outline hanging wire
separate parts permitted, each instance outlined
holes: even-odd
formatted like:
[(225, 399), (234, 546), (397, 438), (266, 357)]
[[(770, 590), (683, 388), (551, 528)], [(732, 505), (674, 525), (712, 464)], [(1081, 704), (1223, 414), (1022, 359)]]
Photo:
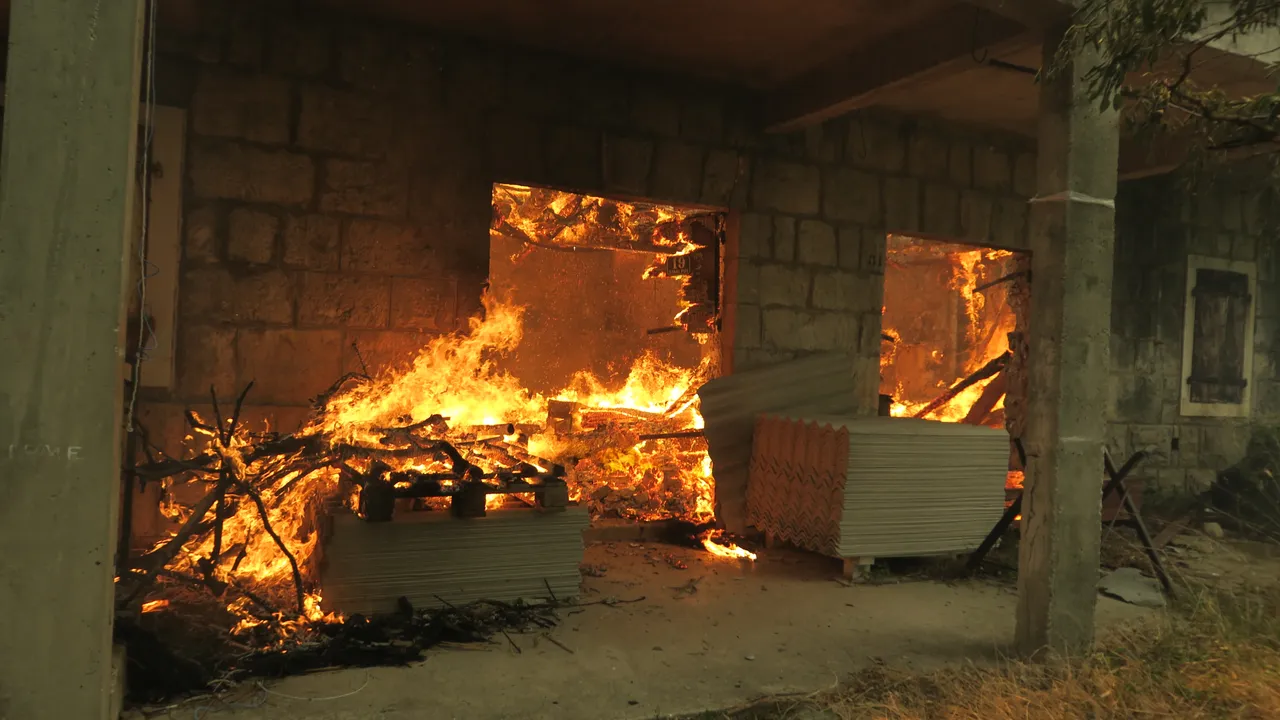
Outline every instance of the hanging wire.
[(971, 57), (977, 64), (985, 64), (990, 56), (987, 48), (981, 48), (981, 55), (979, 55), (979, 29), (983, 11), (978, 6), (974, 6), (974, 19), (971, 32)]
[(141, 367), (148, 350), (157, 346), (153, 328), (147, 314), (146, 303), (147, 280), (159, 273), (157, 269), (147, 261), (149, 233), (149, 214), (151, 203), (152, 147), (154, 135), (156, 40), (157, 0), (148, 0), (146, 38), (146, 57), (143, 111), (143, 140), (140, 152), (141, 182), (141, 223), (137, 254), (139, 277), (137, 287), (138, 298), (139, 330), (131, 376), (130, 398), (127, 406), (126, 427), (129, 431), (135, 430), (135, 416), (141, 378)]

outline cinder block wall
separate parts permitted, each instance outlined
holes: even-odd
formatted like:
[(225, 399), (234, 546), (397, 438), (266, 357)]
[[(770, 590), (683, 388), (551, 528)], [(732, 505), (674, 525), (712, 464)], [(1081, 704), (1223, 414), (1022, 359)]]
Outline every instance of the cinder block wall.
[(885, 232), (892, 231), (1023, 248), (1035, 162), (1027, 139), (985, 134), (864, 112), (791, 135), (765, 135), (756, 123), (751, 100), (724, 88), (469, 41), (314, 9), (298, 14), (233, 6), (208, 19), (203, 37), (176, 39), (160, 60), (161, 102), (190, 108), (177, 378), (173, 392), (150, 395), (151, 422), (177, 433), (180, 406), (206, 404), (211, 384), (223, 398), (255, 378), (251, 415), (292, 430), (309, 399), (345, 371), (358, 370), (353, 341), (372, 370), (405, 358), (428, 336), (458, 328), (475, 312), (487, 269), (491, 181), (507, 181), (734, 209), (739, 212), (737, 240), (727, 261), (725, 285), (735, 303), (725, 325), (734, 368), (741, 369), (823, 350), (841, 349), (856, 354), (862, 402), (870, 414), (876, 407)]
[[(1270, 181), (1246, 166), (1231, 173), (1206, 177), (1188, 184), (1185, 178), (1166, 176), (1122, 183), (1117, 201), (1117, 225), (1112, 314), (1111, 373), (1112, 412), (1108, 442), (1113, 452), (1125, 456), (1136, 449), (1153, 448), (1154, 454), (1142, 467), (1156, 501), (1172, 501), (1206, 490), (1218, 472), (1243, 458), (1252, 423), (1280, 424), (1280, 378), (1277, 374), (1277, 354), (1280, 350), (1280, 282), (1275, 235), (1279, 219), (1274, 202), (1265, 197)], [(1182, 367), (1187, 255), (1257, 262), (1258, 290), (1255, 300), (1255, 334), (1250, 418), (1193, 418), (1180, 415), (1180, 392), (1186, 376)]]

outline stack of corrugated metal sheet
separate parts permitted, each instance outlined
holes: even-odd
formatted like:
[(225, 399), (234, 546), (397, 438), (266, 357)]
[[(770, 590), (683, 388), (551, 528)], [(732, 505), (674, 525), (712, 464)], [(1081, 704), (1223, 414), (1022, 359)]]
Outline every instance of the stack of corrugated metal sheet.
[(401, 596), (418, 608), (488, 599), (501, 601), (565, 599), (579, 595), (584, 530), (590, 525), (586, 506), (571, 506), (560, 511), (513, 509), (489, 511), (485, 517), (462, 519), (445, 512), (416, 512), (399, 514), (390, 522), (370, 524), (346, 512), (335, 515), (323, 549), (321, 588), (325, 606), (346, 614), (392, 612)]
[(968, 551), (978, 546), (1002, 514), (1009, 455), (1008, 435), (1003, 430), (971, 425), (900, 418), (847, 418), (764, 415), (757, 421), (748, 491), (748, 522), (786, 543), (828, 555), (845, 558), (922, 556)]
[[(739, 372), (709, 381), (698, 392), (701, 413), (705, 422), (704, 433), (713, 464), (717, 518), (733, 533), (747, 530), (747, 486), (753, 434), (757, 416), (763, 413), (811, 415), (851, 416), (857, 414), (858, 401), (853, 358), (843, 353), (823, 353), (766, 367)], [(867, 414), (875, 413), (874, 397), (867, 400)]]

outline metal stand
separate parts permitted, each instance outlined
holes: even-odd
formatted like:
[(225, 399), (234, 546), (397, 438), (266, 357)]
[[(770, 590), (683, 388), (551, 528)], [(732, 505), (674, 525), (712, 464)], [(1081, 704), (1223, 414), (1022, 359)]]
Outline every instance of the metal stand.
[[(1124, 510), (1129, 514), (1129, 520), (1137, 531), (1156, 574), (1166, 593), (1171, 597), (1174, 593), (1173, 585), (1139, 511), (1125, 485), (1125, 479), (1139, 463), (1147, 457), (1147, 451), (1137, 451), (1117, 470), (1108, 451), (1104, 451), (1104, 470), (1109, 480), (1104, 486), (1101, 499), (1104, 503), (1114, 491), (1120, 494)], [(1021, 512), (1022, 495), (1021, 491), (982, 543), (971, 555), (966, 566), (967, 571), (971, 573), (977, 570), (987, 555)], [(1014, 439), (1015, 447), (1026, 468), (1025, 452), (1019, 439)]]

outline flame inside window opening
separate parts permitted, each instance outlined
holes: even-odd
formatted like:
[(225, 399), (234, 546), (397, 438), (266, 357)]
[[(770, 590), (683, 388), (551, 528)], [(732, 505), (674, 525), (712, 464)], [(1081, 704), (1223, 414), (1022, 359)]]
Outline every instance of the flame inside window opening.
[(998, 374), (981, 378), (949, 397), (948, 390), (996, 361), (1008, 350), (1008, 334), (1016, 329), (1016, 318), (1008, 299), (1012, 284), (1003, 280), (1016, 271), (1017, 259), (1015, 253), (892, 235), (888, 237), (881, 364), (881, 394), (892, 397), (891, 415), (1004, 427), (1004, 399)]

